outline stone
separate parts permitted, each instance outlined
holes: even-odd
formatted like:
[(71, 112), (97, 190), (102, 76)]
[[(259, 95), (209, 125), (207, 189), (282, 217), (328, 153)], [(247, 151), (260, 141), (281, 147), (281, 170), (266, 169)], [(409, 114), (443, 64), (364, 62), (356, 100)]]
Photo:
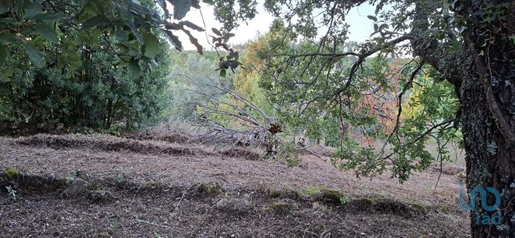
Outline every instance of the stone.
[(106, 190), (94, 190), (88, 192), (87, 197), (89, 200), (95, 203), (105, 203), (113, 201), (115, 198), (115, 196), (110, 191)]
[(232, 213), (247, 213), (251, 211), (253, 207), (251, 203), (247, 200), (238, 198), (231, 199), (227, 198), (223, 198), (216, 203), (216, 209)]
[(81, 193), (86, 190), (86, 187), (87, 183), (85, 180), (78, 178), (77, 178), (62, 192), (63, 196), (68, 197), (72, 197), (77, 195)]

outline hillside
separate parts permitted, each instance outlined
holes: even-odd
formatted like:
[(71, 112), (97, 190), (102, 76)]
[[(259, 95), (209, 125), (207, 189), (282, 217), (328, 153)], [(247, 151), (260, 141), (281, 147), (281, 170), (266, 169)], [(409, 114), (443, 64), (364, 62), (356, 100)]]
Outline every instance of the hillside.
[(351, 172), (341, 172), (332, 166), (328, 157), (319, 158), (312, 155), (303, 155), (300, 166), (289, 168), (283, 160), (260, 160), (253, 151), (241, 148), (205, 146), (173, 139), (181, 136), (123, 138), (103, 135), (91, 136), (41, 134), (17, 138), (0, 138), (0, 204), (1, 210), (0, 229), (3, 237), (255, 237), (469, 237), (468, 213), (461, 211), (458, 205), (459, 182), (454, 172), (443, 173), (435, 190), (439, 173), (434, 169), (413, 175), (409, 181), (401, 185), (387, 174), (371, 178), (358, 178)]

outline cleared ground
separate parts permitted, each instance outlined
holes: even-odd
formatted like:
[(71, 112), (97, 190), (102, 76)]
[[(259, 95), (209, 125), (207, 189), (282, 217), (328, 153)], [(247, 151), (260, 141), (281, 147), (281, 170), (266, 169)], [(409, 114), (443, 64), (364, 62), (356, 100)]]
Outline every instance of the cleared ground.
[[(436, 168), (413, 175), (409, 181), (401, 185), (387, 174), (371, 178), (357, 178), (353, 172), (342, 172), (333, 167), (326, 157), (318, 158), (312, 155), (303, 155), (300, 166), (288, 168), (285, 161), (261, 160), (255, 152), (239, 147), (214, 147), (182, 142), (180, 134), (163, 137), (135, 137), (128, 139), (109, 136), (43, 135), (15, 138), (0, 138), (0, 237), (7, 237), (468, 237), (469, 230), (468, 213), (461, 211), (458, 204), (459, 184), (457, 175), (463, 168), (446, 165), (435, 190), (439, 173)], [(72, 185), (79, 179), (86, 181), (85, 185), (74, 191)]]

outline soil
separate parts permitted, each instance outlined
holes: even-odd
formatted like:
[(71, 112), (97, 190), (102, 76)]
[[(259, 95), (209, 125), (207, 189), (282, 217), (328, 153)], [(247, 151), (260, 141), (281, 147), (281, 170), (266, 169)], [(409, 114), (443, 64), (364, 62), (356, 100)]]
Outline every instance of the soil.
[(289, 168), (286, 161), (261, 159), (257, 149), (188, 143), (182, 136), (165, 137), (139, 136), (129, 137), (40, 134), (16, 138), (0, 138), (0, 237), (7, 237), (469, 237), (469, 214), (460, 209), (458, 201), (460, 185), (457, 174), (463, 169), (430, 169), (413, 175), (405, 184), (400, 184), (387, 173), (370, 178), (357, 178), (353, 172), (343, 172), (334, 167), (326, 153), (319, 157), (311, 154), (301, 155), (301, 165)]

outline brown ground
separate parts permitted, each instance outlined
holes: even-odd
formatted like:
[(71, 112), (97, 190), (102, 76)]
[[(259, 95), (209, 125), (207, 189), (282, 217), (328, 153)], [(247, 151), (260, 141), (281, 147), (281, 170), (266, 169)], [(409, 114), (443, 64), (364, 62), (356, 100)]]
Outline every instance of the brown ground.
[[(468, 237), (469, 230), (468, 215), (458, 207), (459, 184), (455, 169), (445, 170), (436, 188), (438, 168), (414, 175), (406, 184), (400, 185), (387, 174), (370, 179), (357, 179), (352, 172), (340, 172), (327, 162), (312, 155), (304, 155), (300, 166), (288, 168), (284, 161), (258, 159), (254, 152), (241, 148), (218, 148), (193, 144), (178, 144), (172, 139), (156, 141), (151, 138), (124, 139), (110, 136), (38, 135), (13, 139), (0, 137), (0, 237), (7, 237)], [(71, 189), (71, 182), (79, 178), (88, 182), (77, 194), (65, 192)]]

